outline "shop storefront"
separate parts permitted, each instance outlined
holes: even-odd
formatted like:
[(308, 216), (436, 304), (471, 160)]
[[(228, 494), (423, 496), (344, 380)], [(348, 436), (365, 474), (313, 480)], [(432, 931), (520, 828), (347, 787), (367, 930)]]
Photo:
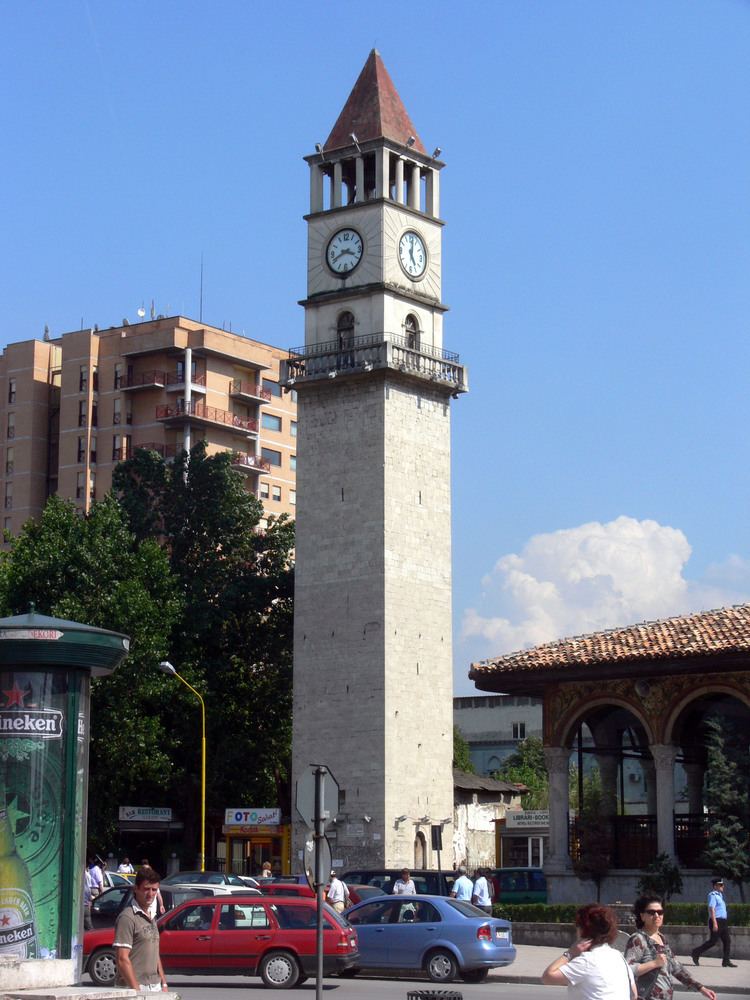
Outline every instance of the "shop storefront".
[(496, 852), (498, 867), (528, 867), (543, 868), (549, 833), (549, 810), (516, 810), (506, 812), (505, 817), (497, 822), (496, 829), (497, 848)]
[(225, 839), (216, 846), (219, 859), (223, 857), (226, 870), (243, 875), (256, 875), (260, 873), (264, 862), (270, 862), (274, 873), (290, 873), (290, 825), (281, 823), (281, 809), (231, 808), (225, 810), (225, 821), (221, 831)]

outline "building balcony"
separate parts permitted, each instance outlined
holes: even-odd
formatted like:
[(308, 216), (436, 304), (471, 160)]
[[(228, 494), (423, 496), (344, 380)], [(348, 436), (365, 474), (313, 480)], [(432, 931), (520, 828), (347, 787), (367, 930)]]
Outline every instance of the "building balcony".
[[(185, 391), (187, 387), (185, 380), (184, 372), (175, 372), (173, 373), (168, 373), (166, 377), (166, 392)], [(190, 383), (190, 389), (201, 394), (206, 394), (206, 375), (194, 375)]]
[(158, 388), (164, 388), (167, 382), (167, 374), (161, 370), (150, 370), (131, 374), (121, 380), (119, 388), (123, 391)]
[(232, 379), (230, 383), (229, 394), (230, 398), (237, 399), (241, 401), (261, 404), (259, 403), (270, 402), (272, 397), (270, 391), (263, 388), (257, 383), (236, 379)]
[(161, 405), (156, 407), (156, 419), (168, 426), (172, 426), (184, 424), (186, 420), (205, 426), (221, 426), (234, 433), (248, 437), (257, 434), (258, 428), (258, 420), (241, 417), (228, 411), (207, 405), (202, 401), (195, 401), (191, 400), (190, 403), (180, 402), (174, 405)]
[(240, 452), (233, 452), (231, 458), (232, 467), (246, 474), (257, 474), (270, 472), (270, 463), (259, 456)]
[(368, 336), (351, 338), (290, 349), (290, 358), (282, 363), (281, 380), (287, 387), (342, 376), (364, 376), (376, 370), (398, 372), (409, 379), (427, 382), (453, 396), (468, 391), (467, 373), (457, 354), (419, 343), (418, 338), (412, 338), (399, 334), (375, 334)]

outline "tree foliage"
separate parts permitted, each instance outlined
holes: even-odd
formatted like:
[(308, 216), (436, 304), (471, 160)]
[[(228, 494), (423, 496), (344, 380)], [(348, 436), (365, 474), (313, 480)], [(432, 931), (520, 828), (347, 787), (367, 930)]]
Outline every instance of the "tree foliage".
[(707, 761), (704, 798), (709, 813), (708, 844), (703, 857), (704, 863), (736, 884), (744, 901), (744, 883), (750, 876), (750, 862), (748, 828), (749, 815), (747, 782), (748, 758), (746, 739), (739, 747), (732, 747), (727, 734), (727, 723), (712, 717), (705, 720)]
[[(206, 456), (205, 444), (200, 443), (167, 466), (156, 453), (141, 451), (117, 468), (112, 482), (137, 538), (159, 537), (184, 600), (184, 612), (172, 635), (169, 659), (183, 676), (204, 695), (207, 710), (208, 778), (208, 810), (221, 811), (228, 805), (278, 803), (288, 812), (288, 778), (291, 743), (293, 552), (294, 524), (285, 516), (271, 521), (261, 531), (262, 504), (246, 490), (227, 453)], [(186, 762), (191, 779), (179, 792), (177, 807), (186, 818), (188, 839), (195, 833), (199, 773), (195, 698), (181, 685), (173, 690), (172, 700), (181, 707), (171, 729), (176, 751)]]
[(542, 740), (537, 737), (528, 737), (519, 743), (516, 749), (504, 762), (494, 776), (500, 780), (524, 785), (530, 790), (523, 798), (524, 809), (536, 810), (549, 808), (549, 783)]
[(152, 539), (136, 540), (117, 501), (110, 497), (94, 505), (86, 518), (68, 501), (51, 496), (39, 521), (29, 521), (11, 542), (9, 550), (0, 554), (0, 603), (5, 614), (25, 613), (33, 603), (38, 612), (124, 633), (131, 638), (130, 655), (112, 676), (93, 680), (90, 755), (89, 828), (92, 844), (113, 844), (118, 805), (129, 802), (137, 789), (139, 795), (158, 797), (176, 770), (164, 741), (158, 706), (167, 702), (167, 681), (152, 668), (167, 651), (170, 632), (181, 611), (181, 600), (164, 553)]
[(601, 789), (592, 784), (588, 798), (584, 800), (583, 810), (580, 812), (577, 826), (578, 842), (572, 865), (574, 871), (579, 878), (592, 880), (596, 884), (597, 902), (601, 895), (601, 883), (611, 867), (612, 860), (611, 851), (611, 819), (603, 815), (603, 805)]
[(644, 870), (637, 884), (637, 891), (639, 895), (654, 895), (666, 902), (674, 895), (682, 892), (683, 882), (679, 867), (667, 853), (659, 853)]
[(453, 732), (453, 767), (458, 769), (467, 773), (476, 773), (474, 766), (471, 760), (469, 745), (459, 727), (454, 725)]

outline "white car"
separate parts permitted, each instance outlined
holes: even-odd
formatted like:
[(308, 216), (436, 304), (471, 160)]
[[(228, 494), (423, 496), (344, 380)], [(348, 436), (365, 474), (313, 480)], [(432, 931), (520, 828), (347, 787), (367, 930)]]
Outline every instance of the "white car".
[(261, 894), (258, 883), (250, 877), (242, 877), (232, 873), (205, 871), (188, 871), (186, 872), (178, 872), (162, 880), (161, 884), (171, 888), (176, 887), (185, 888), (191, 885), (210, 887), (217, 894), (233, 894), (237, 893), (254, 894)]

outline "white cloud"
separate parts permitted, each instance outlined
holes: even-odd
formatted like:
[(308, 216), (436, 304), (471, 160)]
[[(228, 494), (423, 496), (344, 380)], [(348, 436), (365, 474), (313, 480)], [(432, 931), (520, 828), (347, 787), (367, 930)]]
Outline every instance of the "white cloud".
[(750, 563), (736, 555), (709, 567), (703, 580), (689, 580), (684, 573), (692, 550), (683, 531), (650, 521), (621, 516), (608, 523), (593, 522), (569, 529), (533, 536), (520, 552), (502, 556), (482, 582), (485, 591), (477, 607), (466, 608), (462, 622), (462, 644), (471, 645), (471, 659), (499, 654), (568, 636), (741, 602), (750, 598)]

